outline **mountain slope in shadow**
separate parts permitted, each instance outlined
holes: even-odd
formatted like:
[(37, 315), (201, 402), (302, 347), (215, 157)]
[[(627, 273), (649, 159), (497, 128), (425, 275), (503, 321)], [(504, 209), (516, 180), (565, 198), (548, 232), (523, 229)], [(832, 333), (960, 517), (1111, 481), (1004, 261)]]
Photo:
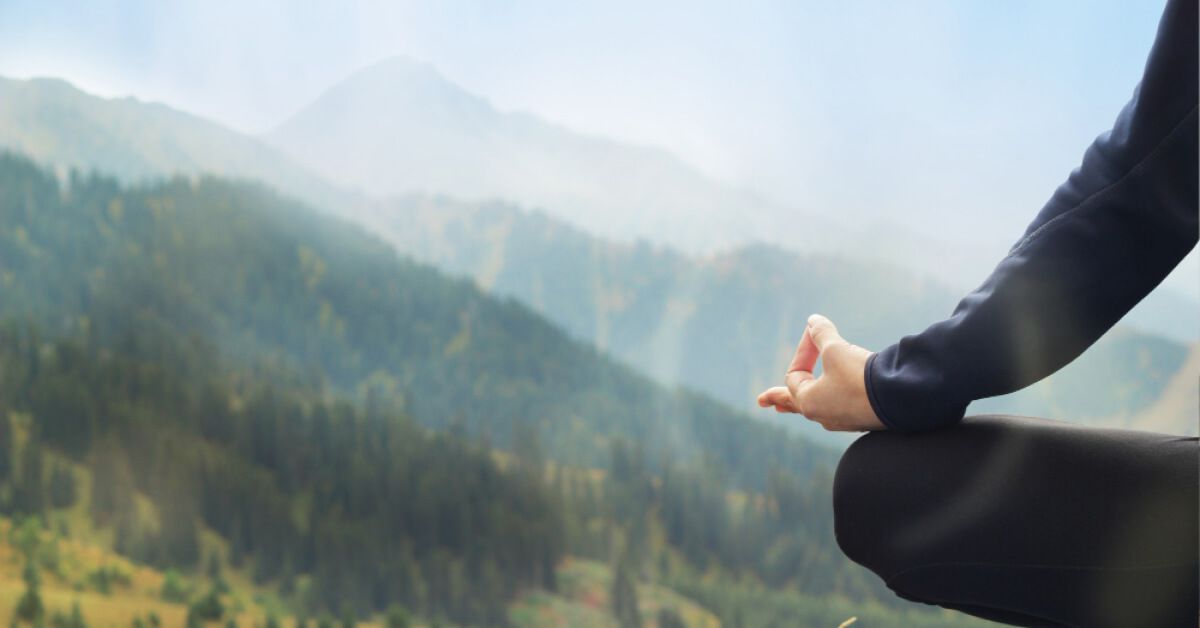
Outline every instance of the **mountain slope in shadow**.
[(604, 466), (613, 440), (638, 443), (655, 464), (665, 456), (683, 460), (712, 456), (741, 485), (762, 485), (773, 466), (803, 475), (832, 463), (835, 455), (736, 412), (694, 388), (665, 388), (570, 336), (520, 303), (487, 295), (469, 282), (398, 256), (387, 244), (346, 223), (322, 215), (260, 186), (205, 177), (127, 188), (103, 177), (74, 178), (67, 186), (22, 158), (0, 155), (0, 269), (0, 316), (33, 320), (55, 335), (89, 330), (95, 337), (110, 340), (156, 333), (206, 338), (243, 361), (274, 360), (329, 380), (338, 390), (356, 392), (380, 386), (400, 393), (410, 414), (433, 427), (448, 428), (458, 423), (475, 433), (487, 432), (501, 446), (511, 445), (513, 434), (525, 426), (539, 430), (548, 454), (575, 465)]

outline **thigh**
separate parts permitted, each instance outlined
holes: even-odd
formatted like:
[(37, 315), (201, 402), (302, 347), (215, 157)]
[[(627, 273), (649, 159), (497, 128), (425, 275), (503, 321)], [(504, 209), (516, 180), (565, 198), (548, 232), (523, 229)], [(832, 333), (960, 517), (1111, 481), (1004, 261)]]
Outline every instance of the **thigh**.
[(1196, 439), (1127, 430), (1089, 428), (1052, 420), (1002, 416), (969, 417), (953, 428), (917, 434), (878, 432), (861, 437), (844, 454), (835, 479), (834, 502), (838, 542), (849, 557), (878, 573), (899, 595), (1021, 625), (1196, 625), (1197, 568), (1198, 448)]

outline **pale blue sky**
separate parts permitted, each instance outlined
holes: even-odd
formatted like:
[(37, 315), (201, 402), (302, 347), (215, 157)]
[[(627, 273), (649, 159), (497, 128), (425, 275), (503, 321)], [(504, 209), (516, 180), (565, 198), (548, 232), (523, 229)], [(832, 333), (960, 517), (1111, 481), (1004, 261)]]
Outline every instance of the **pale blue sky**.
[(268, 129), (353, 70), (396, 53), (431, 62), (452, 80), (503, 108), (528, 110), (575, 129), (668, 148), (716, 177), (754, 188), (789, 203), (854, 218), (884, 216), (897, 222), (962, 238), (986, 229), (1016, 235), (1073, 166), (1093, 136), (1106, 129), (1138, 80), (1161, 10), (1160, 1), (1088, 2), (1082, 0), (846, 2), (456, 2), (128, 1), (0, 0), (0, 74), (12, 77), (59, 75), (93, 92), (159, 100), (251, 132)]

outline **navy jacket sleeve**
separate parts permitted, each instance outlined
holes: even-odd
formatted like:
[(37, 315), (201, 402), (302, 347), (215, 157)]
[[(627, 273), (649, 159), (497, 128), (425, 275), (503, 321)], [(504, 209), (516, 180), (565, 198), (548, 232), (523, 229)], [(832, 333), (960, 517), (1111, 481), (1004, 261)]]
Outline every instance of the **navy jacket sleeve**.
[(1198, 237), (1197, 84), (1197, 0), (1171, 0), (1166, 8), (1141, 81), (1109, 132), (1101, 135), (1085, 153), (1080, 167), (1060, 186), (1023, 235), (984, 283), (960, 302), (950, 317), (869, 357), (864, 374), (869, 399), (878, 416), (889, 428), (903, 431), (935, 428), (959, 421), (972, 400), (1013, 392), (1045, 377), (1069, 363), (1093, 343), (1157, 285), (1195, 245)]

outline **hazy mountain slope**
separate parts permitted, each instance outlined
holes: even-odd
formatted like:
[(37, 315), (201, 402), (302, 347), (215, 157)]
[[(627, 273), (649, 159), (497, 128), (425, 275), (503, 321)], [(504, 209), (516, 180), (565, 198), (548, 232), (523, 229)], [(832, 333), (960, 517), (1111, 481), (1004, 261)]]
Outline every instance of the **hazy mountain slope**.
[[(929, 227), (907, 223), (902, 216), (859, 224), (841, 224), (837, 217), (781, 206), (755, 195), (714, 182), (665, 151), (638, 147), (572, 132), (527, 114), (502, 112), (441, 76), (432, 66), (395, 57), (362, 70), (334, 86), (265, 137), (295, 159), (335, 180), (378, 197), (412, 193), (443, 194), (468, 201), (501, 200), (536, 208), (605, 239), (626, 243), (641, 239), (688, 253), (707, 255), (754, 242), (767, 242), (799, 253), (827, 253), (886, 264), (902, 263), (962, 291), (977, 285), (1021, 234), (980, 233), (976, 241), (946, 241), (931, 234)], [(1191, 289), (1186, 296), (1161, 292), (1148, 299), (1133, 315), (1142, 328), (1190, 343), (1199, 337), (1187, 314), (1200, 315), (1200, 301)], [(1191, 256), (1181, 276), (1194, 276), (1198, 258)], [(1031, 218), (1037, 207), (1026, 208)]]
[[(580, 338), (592, 339), (666, 382), (674, 382), (693, 362), (687, 357), (724, 356), (748, 353), (754, 358), (731, 361), (720, 374), (698, 374), (698, 384), (734, 404), (742, 403), (777, 367), (760, 364), (759, 357), (791, 342), (785, 338), (810, 308), (835, 313), (869, 346), (880, 346), (949, 312), (961, 291), (943, 288), (890, 269), (890, 265), (863, 261), (847, 265), (834, 259), (902, 259), (923, 265), (915, 248), (943, 261), (942, 267), (963, 268), (970, 260), (937, 243), (866, 229), (867, 240), (828, 238), (820, 248), (842, 251), (839, 257), (810, 258), (804, 276), (823, 286), (772, 290), (770, 300), (805, 295), (801, 302), (769, 306), (792, 310), (788, 317), (754, 321), (726, 348), (707, 346), (718, 341), (710, 334), (694, 335), (697, 326), (725, 324), (727, 318), (707, 324), (702, 318), (729, 306), (726, 293), (695, 294), (701, 285), (690, 273), (691, 260), (652, 247), (609, 244), (553, 222), (518, 227), (546, 231), (548, 246), (535, 245), (524, 235), (510, 242), (504, 235), (504, 219), (461, 220), (465, 204), (447, 201), (444, 208), (425, 207), (406, 228), (409, 242), (396, 242), (433, 263), (475, 276), (486, 286), (513, 294), (541, 309)], [(323, 207), (351, 217), (395, 239), (392, 211), (323, 181), (260, 142), (203, 119), (156, 104), (93, 97), (58, 80), (0, 81), (0, 146), (11, 146), (57, 168), (78, 167), (115, 171), (129, 181), (175, 173), (221, 172), (262, 180)], [(1192, 297), (1161, 288), (1125, 319), (1136, 328), (1184, 341), (1194, 340), (1197, 305)], [(1075, 416), (1072, 406), (1049, 400), (1048, 385), (1018, 395), (1018, 403), (986, 401), (981, 407), (1036, 413), (1063, 412)], [(653, 275), (638, 285), (628, 278), (652, 271), (688, 296), (655, 302)], [(426, 68), (401, 64), (451, 92), (448, 102), (464, 97)], [(426, 235), (443, 229), (452, 220), (458, 240), (444, 245)], [(791, 258), (776, 262), (764, 259), (784, 254), (780, 251), (756, 256), (769, 265), (759, 273), (775, 274), (772, 264), (799, 264)], [(883, 316), (887, 325), (855, 327), (856, 317)], [(628, 292), (647, 291), (629, 312), (621, 311)], [(523, 289), (531, 268), (550, 275)], [(587, 249), (590, 267), (581, 267), (574, 254)], [(726, 266), (742, 253), (708, 258), (709, 267), (724, 256)], [(697, 317), (687, 312), (706, 299), (710, 303)], [(924, 286), (913, 294), (893, 289), (909, 284)], [(585, 282), (570, 281), (568, 271), (590, 278)], [(670, 316), (643, 309), (670, 306)], [(831, 268), (849, 267), (849, 274), (831, 275)], [(492, 261), (456, 259), (486, 254)], [(638, 328), (648, 320), (659, 326), (652, 331)], [(796, 224), (795, 233), (810, 233), (809, 226)], [(505, 265), (509, 267), (510, 280), (498, 275)], [(739, 217), (741, 225), (754, 225), (750, 217)], [(1161, 367), (1148, 379), (1161, 380)], [(907, 318), (897, 318), (899, 309), (911, 313)], [(486, 103), (470, 100), (487, 112)], [(595, 273), (606, 265), (608, 275)]]
[(238, 178), (257, 179), (322, 206), (344, 200), (346, 195), (257, 139), (239, 133), (214, 122), (156, 103), (149, 103), (130, 98), (105, 99), (83, 92), (65, 81), (54, 79), (13, 80), (0, 77), (0, 147), (21, 153), (60, 171), (71, 168), (99, 171), (130, 182), (173, 175), (207, 173)]
[(1123, 421), (1114, 421), (1118, 426), (1180, 434), (1197, 435), (1200, 431), (1200, 370), (1200, 344), (1192, 344), (1186, 362), (1172, 377), (1157, 400), (1131, 420)]
[[(1175, 285), (1163, 285), (1152, 293), (1128, 314), (1122, 322), (1149, 332), (1163, 335), (1178, 341), (1190, 344), (1200, 340), (1200, 301), (1196, 300), (1195, 290), (1184, 292)], [(1182, 264), (1192, 264), (1196, 260), (1189, 258)]]
[[(1015, 394), (975, 402), (970, 408), (970, 412), (999, 412), (1046, 416), (1086, 422), (1090, 424), (1126, 426), (1157, 424), (1161, 429), (1181, 434), (1196, 434), (1200, 427), (1197, 423), (1200, 413), (1194, 404), (1186, 413), (1164, 399), (1177, 397), (1176, 381), (1196, 365), (1188, 366), (1189, 347), (1164, 337), (1146, 334), (1130, 327), (1117, 326), (1075, 361), (1047, 379)], [(1183, 419), (1190, 414), (1191, 420)]]
[(97, 333), (128, 328), (134, 320), (142, 333), (198, 334), (251, 361), (268, 355), (320, 371), (345, 391), (369, 384), (401, 391), (413, 416), (431, 425), (446, 426), (459, 416), (471, 430), (489, 430), (499, 443), (507, 443), (517, 423), (527, 422), (539, 428), (550, 453), (577, 463), (598, 465), (607, 458), (602, 445), (617, 437), (641, 443), (656, 462), (660, 453), (690, 458), (707, 452), (728, 466), (732, 477), (761, 483), (772, 464), (803, 473), (831, 456), (689, 390), (668, 391), (566, 334), (521, 304), (488, 296), (466, 281), (451, 279), (428, 267), (399, 258), (388, 245), (345, 223), (315, 214), (302, 205), (258, 187), (210, 179), (171, 181), (160, 185), (123, 189), (108, 179), (79, 180), (68, 190), (23, 160), (5, 156), (0, 162), (0, 269), (0, 315), (31, 317), (58, 331), (86, 327)]
[[(780, 209), (753, 194), (718, 184), (665, 151), (629, 145), (572, 132), (528, 114), (499, 112), (486, 101), (449, 82), (428, 65), (394, 57), (367, 68), (338, 83), (265, 137), (292, 157), (337, 181), (380, 197), (415, 192), (443, 193), (470, 200), (501, 198), (541, 208), (591, 232), (622, 240), (643, 237), (689, 250), (706, 250), (762, 236), (782, 214)], [(797, 244), (815, 243), (814, 233), (796, 233)], [(804, 220), (810, 229), (823, 222), (805, 214)]]
[[(257, 140), (207, 120), (160, 104), (95, 97), (55, 78), (20, 81), (0, 78), (0, 147), (10, 148), (60, 170), (72, 167), (114, 174), (126, 182), (178, 174), (211, 173), (258, 179), (320, 207), (360, 221), (372, 222), (366, 199), (330, 183)], [(744, 241), (748, 235), (789, 248), (884, 262), (895, 260), (964, 289), (978, 282), (995, 260), (978, 247), (918, 237), (901, 224), (861, 226), (850, 236), (814, 221), (810, 217), (772, 207), (751, 196), (722, 189), (661, 151), (630, 147), (570, 133), (526, 116), (496, 113), (481, 100), (447, 84), (429, 68), (395, 60), (391, 73), (406, 77), (405, 68), (417, 76), (412, 90), (396, 88), (400, 93), (432, 91), (439, 96), (410, 111), (398, 107), (379, 116), (404, 129), (405, 135), (431, 133), (439, 126), (421, 123), (422, 117), (435, 117), (451, 127), (465, 109), (493, 123), (511, 119), (569, 146), (600, 146), (611, 162), (602, 168), (584, 159), (581, 165), (604, 172), (631, 169), (640, 176), (665, 168), (680, 176), (654, 177), (645, 184), (664, 191), (672, 180), (688, 193), (679, 197), (681, 206), (709, 207), (712, 202), (738, 209), (735, 218), (724, 221), (697, 215), (679, 221), (665, 215), (666, 225), (643, 234), (648, 241), (659, 243), (686, 239), (688, 228), (706, 231), (726, 243)], [(1129, 316), (1136, 327), (1186, 342), (1196, 340), (1200, 303), (1192, 296), (1166, 289), (1155, 292)], [(396, 162), (380, 162), (373, 167), (385, 173), (384, 181), (407, 182), (404, 173), (430, 167), (426, 154), (438, 154), (443, 161), (457, 165), (485, 159), (481, 142), (495, 142), (475, 133), (458, 143), (441, 131), (425, 140), (432, 146), (404, 169), (390, 167)], [(450, 169), (454, 176), (439, 183), (455, 198), (489, 186), (514, 185), (525, 177), (490, 167)], [(620, 196), (636, 188), (623, 179), (620, 184), (585, 188), (588, 197), (633, 203), (620, 209), (636, 224), (655, 220), (636, 200)], [(354, 146), (348, 145), (331, 157), (332, 167), (353, 161)], [(612, 232), (619, 225), (608, 212), (600, 217), (596, 233)], [(522, 148), (542, 156), (562, 153), (550, 143)], [(764, 220), (741, 208), (764, 206), (776, 220)], [(330, 142), (350, 142), (329, 130), (311, 129)], [(547, 211), (571, 218), (570, 207), (547, 206)], [(546, 181), (532, 181), (536, 193), (547, 190)], [(380, 81), (390, 86), (384, 64)], [(384, 143), (385, 133), (373, 134), (375, 142)], [(551, 166), (560, 169), (572, 163), (568, 160)], [(435, 187), (428, 178), (419, 187)]]
[[(836, 320), (846, 336), (865, 346), (879, 348), (950, 314), (962, 293), (891, 267), (826, 256), (804, 256), (765, 246), (746, 247), (722, 255), (694, 258), (647, 245), (621, 245), (597, 239), (542, 214), (495, 203), (463, 204), (442, 198), (410, 197), (376, 207), (376, 229), (402, 250), (447, 269), (472, 276), (485, 288), (524, 300), (580, 338), (588, 339), (664, 381), (698, 387), (737, 407), (751, 409), (755, 394), (778, 379), (808, 315), (817, 310)], [(1151, 405), (1183, 363), (1186, 347), (1173, 341), (1118, 327), (1073, 364), (1040, 384), (1015, 394), (977, 403), (971, 411), (1004, 411), (1094, 422), (1129, 419)]]

